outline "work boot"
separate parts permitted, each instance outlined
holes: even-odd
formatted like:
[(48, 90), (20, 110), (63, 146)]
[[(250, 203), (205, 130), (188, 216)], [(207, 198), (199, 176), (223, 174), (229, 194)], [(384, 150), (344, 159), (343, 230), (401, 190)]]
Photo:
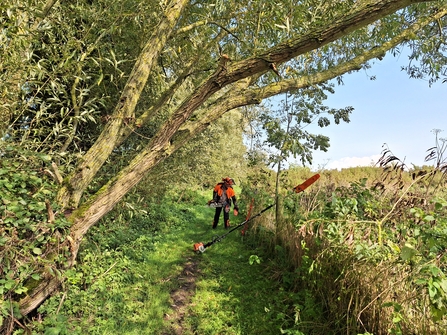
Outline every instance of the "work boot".
[(228, 219), (225, 223), (225, 229), (229, 229), (230, 225), (230, 223)]

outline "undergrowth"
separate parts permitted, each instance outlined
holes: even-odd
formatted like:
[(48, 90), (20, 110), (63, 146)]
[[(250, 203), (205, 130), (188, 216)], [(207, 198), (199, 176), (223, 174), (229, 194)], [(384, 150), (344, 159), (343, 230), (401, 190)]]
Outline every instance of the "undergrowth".
[[(200, 254), (193, 253), (193, 244), (197, 242), (208, 242), (216, 235), (226, 234), (222, 221), (216, 230), (210, 229), (214, 210), (205, 206), (209, 192), (170, 193), (163, 201), (152, 201), (136, 194), (129, 196), (106, 218), (93, 228), (82, 245), (76, 267), (66, 272), (67, 279), (61, 292), (45, 302), (34, 316), (33, 331), (37, 334), (170, 334), (171, 327), (165, 316), (174, 313), (170, 293), (179, 288), (178, 277), (184, 265), (191, 257), (199, 263), (195, 290), (182, 325), (182, 334), (277, 334), (288, 317), (289, 309), (283, 306), (282, 301), (288, 299), (290, 293), (285, 290), (264, 271), (268, 257), (263, 255), (263, 251), (246, 244), (238, 229)], [(233, 226), (244, 218), (231, 216)]]
[[(172, 315), (175, 308), (171, 294), (180, 287), (180, 275), (190, 259), (198, 263), (194, 289), (181, 321), (183, 334), (288, 334), (301, 335), (376, 334), (444, 334), (447, 326), (447, 258), (447, 202), (442, 187), (428, 195), (426, 186), (420, 187), (409, 178), (402, 188), (377, 187), (378, 183), (363, 178), (337, 187), (323, 173), (321, 178), (307, 193), (285, 197), (280, 213), (286, 229), (276, 236), (274, 210), (268, 211), (251, 222), (244, 237), (238, 229), (227, 236), (221, 221), (216, 230), (210, 229), (214, 210), (205, 206), (211, 192), (190, 189), (170, 190), (162, 198), (140, 189), (129, 195), (111, 212), (90, 230), (81, 246), (76, 266), (59, 274), (65, 278), (59, 293), (51, 297), (26, 319), (17, 319), (22, 325), (14, 334), (170, 334), (172, 327), (166, 316)], [(236, 191), (240, 196), (240, 216), (230, 218), (233, 225), (243, 221), (248, 204), (255, 198), (254, 215), (274, 201), (269, 188), (250, 189), (248, 182)], [(29, 244), (43, 252), (48, 250), (40, 246), (51, 245), (53, 233), (63, 237), (64, 225), (48, 231), (48, 239), (40, 241), (27, 226), (16, 226), (4, 216), (2, 229), (13, 230), (31, 237)], [(23, 193), (22, 201), (42, 206), (52, 191), (40, 194), (38, 190), (52, 189), (44, 176), (37, 175), (40, 184), (30, 186), (34, 193)], [(4, 296), (21, 293), (20, 274), (22, 270), (19, 263), (9, 263), (9, 274), (19, 276), (13, 281), (2, 281)], [(8, 190), (25, 188), (19, 181), (26, 178), (2, 165), (2, 183), (20, 183)], [(212, 241), (216, 235), (225, 237), (201, 254), (193, 253), (193, 243)], [(14, 200), (10, 194), (3, 203), (6, 214)], [(40, 252), (29, 247), (28, 257)], [(35, 224), (40, 227), (45, 218), (36, 218)], [(12, 307), (2, 300), (3, 309)]]
[(15, 323), (11, 319), (20, 320), (21, 316), (17, 300), (23, 298), (37, 286), (43, 278), (52, 278), (62, 276), (69, 256), (69, 249), (66, 238), (68, 231), (69, 223), (59, 211), (54, 197), (57, 186), (51, 177), (52, 173), (49, 169), (49, 156), (27, 152), (3, 144), (0, 151), (0, 288), (0, 332), (4, 329), (11, 329)]
[[(275, 260), (269, 264), (269, 270), (288, 292), (295, 292), (284, 304), (293, 307), (296, 319), (290, 319), (283, 331), (293, 334), (444, 334), (447, 324), (447, 280), (446, 276), (447, 252), (447, 201), (441, 187), (434, 193), (428, 193), (426, 187), (419, 187), (418, 181), (424, 181), (432, 176), (431, 172), (424, 172), (418, 180), (417, 174), (407, 175), (402, 183), (396, 183), (397, 178), (391, 178), (387, 184), (377, 187), (378, 183), (361, 179), (348, 185), (335, 187), (323, 175), (318, 185), (308, 193), (287, 198), (281, 217), (287, 222), (287, 230), (278, 237), (272, 239), (272, 215), (262, 216), (253, 223), (254, 240), (266, 247)], [(258, 204), (259, 208), (265, 207), (266, 203)]]

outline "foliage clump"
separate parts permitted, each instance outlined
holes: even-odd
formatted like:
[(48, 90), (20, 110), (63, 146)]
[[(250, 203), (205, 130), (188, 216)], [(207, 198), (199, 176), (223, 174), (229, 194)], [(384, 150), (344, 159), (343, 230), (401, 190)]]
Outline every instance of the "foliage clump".
[[(426, 184), (432, 174), (427, 171), (422, 179), (412, 180), (413, 171), (393, 170), (394, 176), (385, 170), (386, 180), (380, 180), (382, 168), (370, 168), (371, 174), (357, 180), (347, 178), (343, 184), (337, 186), (332, 183), (334, 176), (343, 173), (334, 171), (322, 172), (320, 181), (302, 195), (284, 200), (283, 217), (287, 224), (287, 230), (272, 240), (272, 218), (267, 215), (257, 219), (254, 224), (255, 240), (269, 248), (274, 257), (269, 269), (285, 289), (296, 293), (286, 302), (295, 318), (283, 325), (288, 331), (309, 334), (338, 333), (408, 334), (440, 334), (445, 327), (447, 320), (447, 278), (446, 274), (447, 204), (445, 192), (432, 183), (434, 193), (418, 186), (418, 182)], [(293, 176), (298, 172), (287, 171)], [(310, 177), (310, 170), (304, 179)]]
[(60, 272), (65, 266), (70, 253), (66, 237), (69, 224), (62, 213), (58, 212), (58, 208), (54, 201), (56, 185), (51, 177), (52, 173), (46, 166), (51, 157), (43, 155), (24, 155), (24, 153), (9, 146), (3, 146), (0, 150), (0, 190), (1, 195), (0, 210), (0, 261), (2, 265), (0, 269), (0, 287), (1, 301), (0, 320), (8, 318), (14, 309), (14, 318), (20, 318), (20, 312), (12, 301), (17, 301), (26, 296), (28, 292), (37, 286), (42, 278), (55, 277), (61, 277)]

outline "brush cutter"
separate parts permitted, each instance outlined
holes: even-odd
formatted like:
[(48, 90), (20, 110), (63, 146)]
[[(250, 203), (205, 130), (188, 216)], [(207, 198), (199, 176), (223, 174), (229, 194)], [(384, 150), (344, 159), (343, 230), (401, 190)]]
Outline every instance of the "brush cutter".
[[(257, 217), (261, 215), (266, 211), (275, 206), (275, 202), (265, 208), (261, 211), (255, 215), (249, 218), (232, 228), (226, 233), (220, 236), (216, 236), (209, 242), (204, 244), (201, 242), (194, 244), (194, 251), (197, 253), (203, 253), (206, 249), (215, 243), (222, 241), (226, 236), (235, 230), (243, 226), (250, 221)], [(293, 188), (294, 193), (298, 193), (302, 192), (317, 180), (320, 178), (320, 174), (316, 174), (301, 184)]]

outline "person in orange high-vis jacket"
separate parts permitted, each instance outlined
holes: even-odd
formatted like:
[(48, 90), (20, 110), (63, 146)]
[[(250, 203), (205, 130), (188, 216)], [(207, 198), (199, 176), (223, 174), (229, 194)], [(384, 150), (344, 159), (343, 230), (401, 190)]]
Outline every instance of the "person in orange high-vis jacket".
[(235, 192), (231, 186), (235, 184), (233, 179), (226, 177), (213, 188), (213, 199), (207, 204), (215, 203), (215, 212), (212, 229), (214, 229), (217, 227), (220, 215), (223, 208), (224, 224), (226, 230), (230, 227), (229, 216), (230, 209), (232, 202), (234, 208), (233, 213), (236, 217), (238, 214), (238, 209), (237, 200)]

